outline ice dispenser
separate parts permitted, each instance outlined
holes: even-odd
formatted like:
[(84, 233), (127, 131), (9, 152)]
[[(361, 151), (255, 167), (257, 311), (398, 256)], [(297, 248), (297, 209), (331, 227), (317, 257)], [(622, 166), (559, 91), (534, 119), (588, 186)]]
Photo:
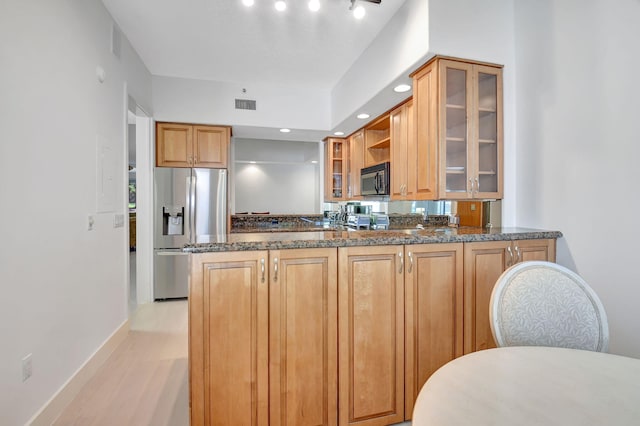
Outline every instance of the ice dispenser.
[(184, 206), (163, 206), (162, 208), (163, 212), (162, 216), (163, 218), (163, 235), (184, 235)]

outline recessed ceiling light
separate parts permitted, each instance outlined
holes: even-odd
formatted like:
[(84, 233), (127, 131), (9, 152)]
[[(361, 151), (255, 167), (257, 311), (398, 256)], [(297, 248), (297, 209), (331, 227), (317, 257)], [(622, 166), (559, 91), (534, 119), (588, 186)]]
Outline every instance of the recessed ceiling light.
[(258, 162), (254, 161), (249, 161), (250, 164), (255, 164)]
[(242, 0), (242, 2), (245, 6), (250, 7), (254, 5), (254, 0)]
[(275, 6), (276, 10), (280, 11), (284, 11), (287, 7), (286, 2), (282, 0), (279, 0), (275, 2)]
[(280, 132), (285, 133), (289, 133), (291, 130), (287, 128), (282, 128), (281, 127)]
[(370, 117), (370, 115), (365, 113), (360, 113), (362, 114), (358, 114), (357, 117), (359, 119), (366, 119)]
[(320, 1), (318, 0), (310, 0), (308, 4), (309, 9), (314, 12), (318, 11), (320, 8)]
[(409, 91), (411, 88), (411, 86), (407, 84), (401, 84), (392, 89), (396, 92), (401, 93)]
[(365, 16), (366, 12), (363, 6), (359, 5), (361, 6), (357, 6), (353, 11), (353, 14), (356, 19), (361, 19)]
[(312, 164), (316, 164), (319, 162), (316, 160), (312, 160), (311, 162)]
[(335, 134), (333, 135), (340, 136), (344, 135), (344, 132), (340, 131), (338, 131), (333, 133)]

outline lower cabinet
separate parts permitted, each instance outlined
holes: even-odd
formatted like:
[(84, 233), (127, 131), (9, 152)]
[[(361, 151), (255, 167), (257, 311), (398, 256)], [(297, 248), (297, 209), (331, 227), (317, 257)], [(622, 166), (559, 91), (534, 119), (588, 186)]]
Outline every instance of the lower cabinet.
[(555, 240), (522, 240), (510, 242), (453, 243), (209, 253), (191, 255), (189, 306), (189, 360), (191, 425), (385, 425), (410, 419), (417, 394), (426, 381), (438, 368), (462, 354), (494, 346), (489, 325), (488, 308), (492, 288), (499, 275), (511, 264), (525, 260), (555, 260)]
[(270, 300), (269, 339), (269, 372), (270, 424), (288, 426), (319, 425), (336, 425), (338, 408), (337, 289), (337, 249), (298, 249), (290, 250), (270, 251), (271, 273), (269, 292)]
[(403, 246), (364, 246), (339, 248), (339, 312), (339, 363), (340, 367), (339, 390), (339, 425), (387, 425), (404, 421), (404, 289)]
[(491, 331), (489, 317), (489, 307), (491, 295), (494, 285), (502, 273), (509, 267), (521, 261), (542, 260), (555, 262), (555, 247), (556, 241), (552, 239), (538, 239), (534, 240), (522, 240), (464, 243), (464, 250), (464, 307), (464, 353), (496, 347)]
[(440, 244), (405, 245), (405, 420), (411, 418), (416, 397), (427, 379), (439, 368), (448, 362), (462, 355), (463, 351), (463, 243)]
[(337, 421), (337, 254), (336, 249), (294, 249), (296, 250), (211, 253), (192, 255), (189, 298), (190, 360), (190, 399), (191, 425), (335, 425)]

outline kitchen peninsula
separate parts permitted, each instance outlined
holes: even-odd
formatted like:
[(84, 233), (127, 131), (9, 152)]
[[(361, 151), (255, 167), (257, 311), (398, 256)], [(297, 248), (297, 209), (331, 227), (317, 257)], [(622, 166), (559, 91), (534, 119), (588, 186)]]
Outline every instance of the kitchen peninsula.
[(514, 228), (443, 228), (360, 231), (336, 229), (302, 232), (235, 233), (226, 235), (223, 241), (185, 245), (184, 251), (190, 253), (189, 336), (191, 415), (192, 425), (219, 424), (339, 424), (386, 425), (410, 419), (418, 390), (436, 369), (460, 355), (494, 346), (488, 316), (490, 294), (497, 277), (508, 267), (523, 260), (555, 260), (556, 239), (562, 236), (561, 232)]

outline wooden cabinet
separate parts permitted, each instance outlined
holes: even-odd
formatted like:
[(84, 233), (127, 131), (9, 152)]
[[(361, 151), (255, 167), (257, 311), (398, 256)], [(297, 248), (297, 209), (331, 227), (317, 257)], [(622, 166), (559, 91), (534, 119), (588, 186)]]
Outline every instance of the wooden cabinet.
[(296, 249), (292, 250), (193, 254), (191, 261), (189, 305), (191, 412), (191, 425), (336, 425), (337, 419), (337, 249)]
[(158, 167), (190, 167), (213, 168), (228, 168), (228, 152), (231, 133), (229, 127), (221, 126), (212, 126), (157, 122), (156, 127), (156, 163)]
[(416, 178), (417, 174), (418, 166), (414, 132), (414, 123), (413, 100), (410, 100), (398, 107), (390, 113), (391, 151), (391, 191), (390, 196), (392, 200), (414, 200), (418, 199), (416, 192), (417, 184)]
[(338, 201), (348, 199), (347, 191), (348, 167), (347, 169), (348, 157), (347, 140), (343, 138), (334, 138), (330, 137), (325, 139), (325, 195), (325, 201)]
[(364, 167), (367, 167), (390, 161), (390, 118), (389, 113), (385, 113), (364, 127), (365, 146), (364, 155)]
[(189, 360), (191, 425), (388, 425), (410, 419), (417, 395), (428, 378), (440, 367), (462, 354), (494, 346), (489, 324), (489, 302), (493, 285), (506, 267), (523, 260), (555, 260), (555, 240), (533, 240), (302, 249), (191, 254), (189, 302)]
[(269, 328), (270, 352), (269, 363), (270, 385), (270, 424), (283, 426), (314, 425), (336, 425), (338, 414), (337, 376), (338, 372), (337, 331), (337, 249), (296, 249), (288, 250), (270, 251), (270, 323)]
[(539, 239), (537, 240), (524, 240), (465, 243), (464, 254), (464, 301), (465, 308), (464, 317), (464, 353), (496, 347), (491, 331), (489, 317), (489, 305), (493, 287), (499, 277), (507, 268), (520, 261), (539, 260), (551, 261), (555, 262), (555, 239)]
[(339, 424), (382, 425), (397, 423), (404, 420), (404, 277), (402, 261), (403, 255), (403, 246), (369, 246), (365, 247), (342, 247), (338, 249), (339, 259), (339, 288), (338, 292), (339, 350), (340, 375), (339, 380)]
[(405, 339), (405, 416), (407, 420), (411, 418), (416, 397), (427, 379), (439, 368), (463, 353), (463, 243), (458, 243), (444, 244), (410, 245), (405, 246)]
[[(503, 110), (502, 67), (494, 64), (483, 64), (450, 58), (435, 57), (412, 75), (414, 82), (414, 95), (417, 145), (427, 152), (427, 158), (419, 157), (419, 162), (427, 165), (429, 176), (437, 182), (438, 199), (472, 199), (503, 198)], [(437, 156), (437, 163), (434, 168), (431, 159)]]
[(347, 191), (349, 198), (359, 198), (362, 196), (361, 191), (361, 170), (364, 166), (364, 130), (361, 129), (353, 134), (349, 137), (349, 158), (348, 162), (349, 166), (349, 176), (348, 183), (349, 187)]
[(255, 425), (267, 425), (269, 412), (268, 401), (268, 331), (268, 278), (266, 270), (268, 255), (267, 251), (195, 254), (191, 256), (189, 300), (190, 425), (227, 425), (232, 424)]
[(446, 363), (461, 355), (463, 350), (463, 243), (421, 245), (361, 247), (339, 248), (339, 309), (340, 375), (339, 384), (340, 406), (340, 424), (387, 425), (411, 418), (414, 402), (420, 389), (433, 372)]

